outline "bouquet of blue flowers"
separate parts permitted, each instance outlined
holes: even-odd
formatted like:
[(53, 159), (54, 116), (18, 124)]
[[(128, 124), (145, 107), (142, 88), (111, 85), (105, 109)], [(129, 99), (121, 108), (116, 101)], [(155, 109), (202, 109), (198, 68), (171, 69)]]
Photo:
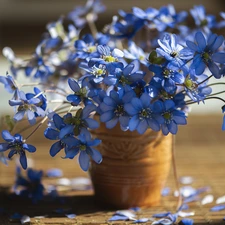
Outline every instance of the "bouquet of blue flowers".
[[(99, 13), (103, 12), (106, 8), (97, 0), (88, 0), (86, 5), (78, 7), (66, 16), (47, 25), (47, 30), (32, 56), (25, 60), (17, 57), (9, 47), (3, 48), (3, 53), (10, 63), (12, 75), (0, 76), (0, 81), (8, 92), (13, 94), (8, 104), (15, 109), (14, 121), (19, 122), (26, 117), (33, 129), (27, 137), (23, 138), (21, 134), (13, 134), (13, 126), (11, 131), (3, 130), (1, 135), (5, 142), (0, 144), (0, 154), (9, 151), (8, 158), (18, 153), (21, 165), (25, 170), (27, 166), (26, 152), (34, 153), (37, 148), (27, 143), (29, 138), (48, 120), (47, 127), (44, 133), (46, 138), (55, 141), (49, 150), (52, 158), (62, 150), (65, 154), (64, 159), (72, 159), (78, 155), (81, 168), (85, 171), (89, 169), (90, 158), (100, 164), (103, 156), (94, 148), (102, 142), (98, 139), (92, 139), (90, 130), (99, 128), (99, 124), (94, 115), (98, 115), (100, 122), (105, 124), (108, 129), (113, 129), (118, 123), (123, 131), (136, 131), (141, 135), (148, 129), (161, 132), (165, 135), (177, 133), (179, 125), (185, 125), (188, 111), (188, 105), (195, 103), (200, 103), (210, 99), (216, 99), (222, 102), (222, 112), (225, 112), (225, 100), (213, 93), (211, 86), (221, 84), (221, 82), (211, 84), (207, 82), (212, 78), (221, 79), (225, 76), (225, 55), (224, 36), (215, 34), (225, 28), (225, 12), (220, 12), (221, 20), (217, 23), (215, 15), (207, 15), (203, 6), (195, 6), (189, 11), (194, 23), (192, 28), (185, 22), (189, 14), (184, 11), (177, 13), (172, 5), (164, 6), (159, 9), (151, 8), (144, 10), (134, 6), (130, 12), (119, 11), (119, 16), (114, 16), (111, 23), (106, 25), (102, 32), (98, 32), (95, 25)], [(17, 83), (16, 78), (21, 71), (33, 82), (24, 84)], [(33, 93), (25, 93), (22, 88), (26, 86), (34, 86)], [(91, 34), (81, 34), (86, 25), (90, 30)], [(225, 119), (221, 128), (225, 129)]]

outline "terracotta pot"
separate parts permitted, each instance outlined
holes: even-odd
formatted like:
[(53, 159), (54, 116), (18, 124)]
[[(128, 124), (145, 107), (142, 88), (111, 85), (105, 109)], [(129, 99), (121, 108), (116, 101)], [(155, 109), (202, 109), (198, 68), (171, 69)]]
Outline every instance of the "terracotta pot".
[(103, 202), (108, 206), (112, 206), (118, 209), (133, 207), (137, 206), (142, 207), (147, 207), (155, 205), (159, 203), (161, 196), (161, 191), (166, 181), (170, 169), (172, 148), (172, 135), (165, 136), (160, 132), (155, 132), (151, 130), (147, 130), (145, 134), (141, 135), (136, 132), (125, 131), (121, 131), (120, 127), (118, 126), (110, 130), (106, 128), (104, 124), (101, 124), (99, 129), (98, 129), (92, 133), (94, 138), (98, 138), (102, 140), (102, 144), (97, 147), (103, 156), (103, 162), (99, 165), (93, 162), (90, 169), (90, 173), (92, 180), (96, 197), (98, 202)]

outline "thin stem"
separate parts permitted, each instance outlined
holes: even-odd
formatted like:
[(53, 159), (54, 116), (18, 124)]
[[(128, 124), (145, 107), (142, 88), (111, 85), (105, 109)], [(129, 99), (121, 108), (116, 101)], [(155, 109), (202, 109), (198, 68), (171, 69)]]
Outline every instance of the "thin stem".
[(209, 98), (211, 96), (218, 95), (224, 93), (225, 93), (225, 91), (219, 91), (221, 92), (217, 92), (209, 95)]
[(180, 192), (180, 188), (177, 172), (177, 170), (175, 156), (175, 137), (173, 134), (172, 139), (172, 160), (173, 170), (175, 182), (176, 189), (178, 192), (178, 199), (176, 209), (176, 211), (178, 211), (182, 204), (182, 197)]
[[(44, 120), (41, 120), (37, 127), (24, 139), (24, 143), (26, 141), (39, 129), (48, 118), (48, 116), (46, 116), (42, 119)], [(60, 104), (54, 108), (53, 111), (57, 110), (57, 108), (58, 108), (63, 104)]]
[(210, 78), (214, 76), (212, 75), (211, 75), (204, 80), (199, 83), (198, 82), (198, 86), (210, 79)]
[(223, 82), (217, 82), (219, 83), (214, 83), (207, 85), (210, 86), (221, 85), (225, 85), (225, 83)]
[(32, 132), (24, 139), (24, 143), (25, 142), (39, 129), (48, 118), (46, 115), (44, 118)]
[(86, 19), (87, 19), (87, 23), (88, 23), (90, 29), (93, 36), (94, 37), (96, 37), (97, 33), (98, 33), (95, 23), (94, 24), (92, 14), (88, 13), (90, 14), (87, 14)]
[(68, 96), (66, 94), (59, 92), (55, 90), (53, 90), (49, 89), (51, 90), (46, 90), (43, 92), (48, 93), (53, 93), (64, 96), (64, 97)]
[[(210, 95), (213, 97), (209, 97), (211, 96), (205, 98), (204, 100), (216, 99), (221, 101), (225, 103), (225, 100), (219, 97), (217, 97)], [(192, 104), (197, 103), (197, 102), (189, 100), (190, 101), (186, 101), (186, 105), (188, 105)]]

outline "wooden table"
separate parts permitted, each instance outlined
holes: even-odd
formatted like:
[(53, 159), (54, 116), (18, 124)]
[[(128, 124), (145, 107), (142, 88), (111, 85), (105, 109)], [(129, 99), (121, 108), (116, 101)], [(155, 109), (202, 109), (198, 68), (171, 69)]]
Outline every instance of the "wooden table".
[[(188, 120), (188, 126), (179, 127), (179, 131), (176, 137), (176, 158), (179, 176), (191, 176), (195, 179), (191, 187), (198, 188), (208, 186), (211, 188), (208, 194), (213, 194), (215, 198), (225, 195), (225, 132), (221, 132), (222, 115), (212, 115), (204, 116), (201, 115), (197, 116), (191, 116)], [(11, 161), (8, 167), (0, 163), (0, 206), (6, 210), (6, 213), (0, 215), (0, 224), (21, 224), (17, 221), (9, 220), (9, 216), (16, 212), (31, 216), (31, 224), (50, 224), (54, 225), (61, 224), (128, 224), (133, 222), (107, 222), (115, 211), (106, 208), (99, 205), (94, 200), (92, 191), (68, 191), (60, 192), (60, 195), (64, 196), (63, 201), (50, 201), (47, 199), (35, 205), (31, 204), (29, 200), (11, 198), (9, 194), (15, 175), (15, 163)], [(88, 174), (83, 172), (79, 167), (76, 160), (62, 160), (59, 156), (51, 159), (48, 152), (48, 148), (47, 144), (43, 143), (40, 134), (34, 141), (38, 142), (38, 150), (32, 157), (35, 163), (35, 169), (41, 169), (45, 171), (50, 168), (60, 168), (64, 171), (64, 176), (69, 178), (80, 176), (88, 177)], [(215, 212), (208, 211), (216, 202), (203, 206), (198, 201), (189, 204), (190, 208), (189, 211), (195, 211), (195, 216), (189, 218), (194, 219), (195, 224), (224, 224), (223, 219), (225, 216), (225, 211)], [(137, 213), (139, 217), (151, 217), (154, 213), (166, 211), (174, 212), (177, 200), (171, 191), (170, 196), (162, 197), (161, 205), (148, 209), (143, 209)], [(57, 208), (70, 209), (77, 215), (75, 219), (68, 219), (62, 214), (58, 214), (54, 212)], [(166, 185), (173, 191), (175, 190), (175, 185), (172, 170)], [(32, 217), (41, 215), (48, 215), (48, 218), (38, 219)], [(46, 184), (55, 181), (45, 177), (43, 181)], [(203, 193), (202, 197), (208, 193)]]

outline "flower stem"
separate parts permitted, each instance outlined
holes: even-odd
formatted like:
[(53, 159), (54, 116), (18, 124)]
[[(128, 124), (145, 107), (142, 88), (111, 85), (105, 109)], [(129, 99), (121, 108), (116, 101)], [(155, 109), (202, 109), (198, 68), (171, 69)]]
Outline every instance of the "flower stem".
[(214, 76), (212, 75), (211, 75), (204, 80), (197, 84), (198, 86), (210, 79), (210, 78)]
[(95, 38), (98, 32), (95, 24), (93, 21), (92, 15), (89, 13), (88, 15), (87, 13), (86, 19), (92, 34), (94, 38)]
[(180, 188), (177, 172), (177, 170), (175, 156), (175, 137), (173, 134), (172, 139), (172, 160), (173, 170), (175, 182), (176, 189), (178, 192), (178, 199), (176, 209), (176, 211), (178, 211), (182, 204), (182, 197), (180, 192)]

